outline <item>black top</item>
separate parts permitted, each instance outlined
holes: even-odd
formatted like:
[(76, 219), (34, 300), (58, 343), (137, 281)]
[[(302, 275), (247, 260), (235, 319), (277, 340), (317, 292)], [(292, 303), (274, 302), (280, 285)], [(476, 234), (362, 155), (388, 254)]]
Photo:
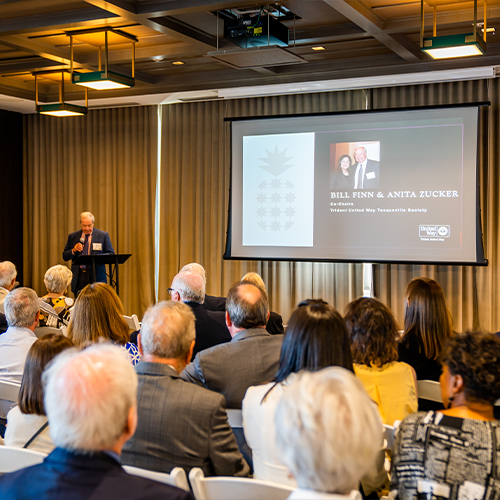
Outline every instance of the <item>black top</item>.
[(424, 348), (420, 344), (416, 334), (410, 333), (403, 337), (398, 347), (398, 360), (406, 363), (413, 367), (416, 373), (417, 380), (428, 380), (439, 381), (442, 369), (441, 364), (438, 360), (429, 359), (425, 355)]

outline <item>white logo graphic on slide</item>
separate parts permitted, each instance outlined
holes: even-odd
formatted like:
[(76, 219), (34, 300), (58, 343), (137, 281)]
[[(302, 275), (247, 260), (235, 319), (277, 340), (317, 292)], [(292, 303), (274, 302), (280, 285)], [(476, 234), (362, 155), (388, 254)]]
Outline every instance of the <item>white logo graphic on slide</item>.
[(266, 149), (267, 158), (258, 158), (267, 164), (258, 166), (263, 169), (272, 174), (275, 178), (263, 181), (258, 187), (257, 202), (257, 220), (258, 224), (263, 230), (276, 232), (281, 231), (285, 231), (291, 228), (295, 221), (295, 185), (288, 179), (280, 179), (276, 177), (290, 168), (294, 165), (287, 163), (294, 158), (286, 156), (287, 148), (280, 152), (276, 144), (273, 152)]
[(450, 238), (450, 225), (419, 225), (419, 235), (422, 239), (422, 237), (431, 237)]
[(301, 133), (252, 136), (243, 136), (243, 225), (242, 244), (250, 246), (313, 246), (314, 198), (314, 133)]

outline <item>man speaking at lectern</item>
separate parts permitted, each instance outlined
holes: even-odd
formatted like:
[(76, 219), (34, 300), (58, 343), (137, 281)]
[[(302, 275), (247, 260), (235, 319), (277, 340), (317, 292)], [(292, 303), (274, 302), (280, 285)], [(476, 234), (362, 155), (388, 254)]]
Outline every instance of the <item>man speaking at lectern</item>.
[[(63, 252), (63, 257), (64, 261), (73, 260), (82, 255), (113, 254), (115, 253), (108, 233), (100, 230), (94, 227), (94, 216), (89, 212), (83, 212), (80, 216), (81, 229), (70, 234)], [(71, 286), (72, 291), (76, 298), (80, 291), (88, 284), (92, 282), (107, 282), (106, 274), (104, 265), (96, 265), (95, 269), (96, 275), (92, 281), (92, 271), (91, 266), (83, 266), (73, 263), (72, 268), (73, 276)]]

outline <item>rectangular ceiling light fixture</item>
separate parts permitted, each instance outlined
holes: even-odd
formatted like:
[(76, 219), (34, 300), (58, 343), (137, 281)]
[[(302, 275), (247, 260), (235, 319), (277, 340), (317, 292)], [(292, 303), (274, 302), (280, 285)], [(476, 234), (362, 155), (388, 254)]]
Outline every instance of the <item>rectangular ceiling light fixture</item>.
[[(103, 90), (129, 88), (135, 86), (135, 43), (139, 40), (134, 36), (121, 30), (108, 27), (83, 30), (73, 31), (65, 33), (70, 37), (70, 70), (72, 77), (72, 83), (95, 90)], [(83, 43), (96, 46), (99, 56), (98, 71), (86, 72), (77, 72), (73, 70), (73, 39), (76, 39)], [(117, 72), (109, 70), (109, 43), (123, 43), (123, 38), (128, 39), (132, 44), (131, 67), (131, 77)], [(104, 70), (102, 70), (101, 57), (101, 47), (104, 47)]]
[(85, 107), (72, 104), (68, 103), (57, 103), (53, 104), (37, 105), (36, 109), (38, 114), (42, 114), (47, 115), (60, 117), (75, 116), (82, 116), (87, 114), (87, 108)]
[[(478, 27), (480, 27), (477, 21), (477, 0), (474, 0), (474, 14), (473, 33), (445, 35), (437, 36), (437, 7), (440, 0), (426, 0), (427, 4), (433, 7), (433, 37), (424, 37), (424, 0), (421, 0), (421, 18), (420, 41), (421, 50), (435, 60), (440, 59), (459, 58), (483, 55), (486, 51), (486, 35), (487, 31), (486, 18), (486, 4), (484, 11), (484, 22), (480, 24), (483, 28), (484, 38), (478, 37)], [(449, 4), (457, 3), (457, 0), (447, 3)]]

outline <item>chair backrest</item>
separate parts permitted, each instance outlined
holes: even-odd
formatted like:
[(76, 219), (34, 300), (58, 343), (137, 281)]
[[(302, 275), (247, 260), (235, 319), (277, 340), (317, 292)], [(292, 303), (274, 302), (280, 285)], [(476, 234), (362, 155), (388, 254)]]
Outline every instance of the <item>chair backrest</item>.
[(4, 400), (13, 402), (17, 403), (20, 389), (20, 384), (12, 382), (4, 381), (0, 380), (0, 400)]
[(231, 428), (243, 428), (242, 411), (243, 410), (231, 409), (227, 409), (228, 422)]
[(203, 472), (200, 468), (193, 468), (189, 474), (189, 478), (193, 491), (196, 500), (285, 500), (291, 493), (294, 489), (293, 487), (247, 478), (225, 477), (211, 477), (205, 478)]
[(130, 330), (136, 331), (140, 329), (140, 324), (137, 315), (134, 314), (131, 316), (122, 315), (127, 324)]
[(442, 403), (441, 391), (439, 382), (428, 380), (418, 380), (417, 382), (418, 398), (436, 402)]
[(393, 448), (395, 436), (395, 428), (392, 426), (385, 424), (383, 424), (384, 430), (384, 439), (385, 449), (388, 450), (392, 450)]
[(53, 333), (58, 334), (65, 335), (65, 330), (57, 328), (51, 327), (39, 327), (35, 328), (34, 333), (37, 337), (38, 338), (40, 338), (48, 334)]
[(123, 468), (127, 473), (153, 480), (180, 488), (186, 491), (190, 491), (185, 470), (179, 467), (174, 468), (169, 474), (160, 472), (152, 471), (136, 467), (124, 465)]
[(47, 455), (39, 452), (25, 449), (6, 446), (0, 446), (0, 473), (2, 474), (16, 471), (23, 468), (42, 463), (44, 459)]

